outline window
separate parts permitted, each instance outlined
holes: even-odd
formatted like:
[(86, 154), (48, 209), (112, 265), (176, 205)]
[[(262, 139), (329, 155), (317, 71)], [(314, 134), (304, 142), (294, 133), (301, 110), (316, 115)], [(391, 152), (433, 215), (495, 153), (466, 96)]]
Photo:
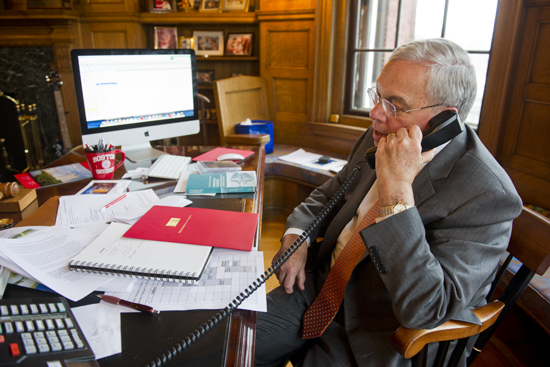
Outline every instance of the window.
[(353, 0), (349, 22), (350, 36), (347, 59), (348, 64), (346, 81), (345, 114), (361, 116), (367, 116), (373, 107), (366, 90), (375, 85), (377, 76), (393, 50), (400, 45), (415, 40), (440, 37), (450, 39), (463, 47), (469, 53), (476, 70), (478, 86), (477, 96), (466, 122), (474, 127), (478, 125), (492, 40), (498, 0)]

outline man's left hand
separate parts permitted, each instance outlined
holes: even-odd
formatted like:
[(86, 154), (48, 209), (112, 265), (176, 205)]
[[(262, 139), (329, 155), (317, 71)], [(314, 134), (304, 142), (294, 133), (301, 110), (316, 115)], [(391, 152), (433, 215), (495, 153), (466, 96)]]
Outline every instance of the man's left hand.
[(414, 197), (412, 189), (412, 184), (414, 179), (424, 163), (430, 162), (434, 158), (435, 150), (423, 153), (421, 151), (421, 141), (423, 136), (419, 126), (413, 125), (406, 128), (400, 128), (395, 135), (390, 135), (380, 140), (376, 155), (376, 169), (378, 182), (379, 206), (389, 206), (401, 201), (410, 205), (414, 205)]

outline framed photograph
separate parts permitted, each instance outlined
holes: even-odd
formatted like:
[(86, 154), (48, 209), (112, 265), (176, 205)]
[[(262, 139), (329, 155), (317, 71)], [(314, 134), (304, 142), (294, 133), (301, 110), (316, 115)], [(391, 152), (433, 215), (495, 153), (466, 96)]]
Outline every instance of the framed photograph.
[(224, 56), (224, 35), (223, 31), (193, 31), (194, 44), (194, 48), (196, 55), (220, 56)]
[(194, 11), (199, 9), (200, 4), (201, 0), (176, 0), (178, 10), (183, 10), (187, 12), (190, 11)]
[(202, 86), (210, 86), (213, 84), (214, 78), (214, 70), (197, 70), (197, 85)]
[(183, 36), (179, 38), (179, 48), (182, 49), (193, 49), (194, 43), (194, 38), (192, 37), (183, 37)]
[(222, 10), (225, 11), (244, 11), (244, 12), (248, 11), (249, 4), (250, 0), (222, 0)]
[(177, 12), (177, 9), (176, 0), (147, 0), (149, 9), (149, 12), (154, 12), (158, 13), (167, 12)]
[(252, 51), (253, 33), (244, 33), (236, 34), (230, 33), (232, 34), (228, 34), (225, 50), (225, 55), (246, 56), (250, 56)]
[(222, 2), (222, 0), (201, 0), (201, 2), (199, 10), (202, 12), (221, 12)]
[(154, 49), (178, 49), (177, 38), (177, 27), (154, 27)]

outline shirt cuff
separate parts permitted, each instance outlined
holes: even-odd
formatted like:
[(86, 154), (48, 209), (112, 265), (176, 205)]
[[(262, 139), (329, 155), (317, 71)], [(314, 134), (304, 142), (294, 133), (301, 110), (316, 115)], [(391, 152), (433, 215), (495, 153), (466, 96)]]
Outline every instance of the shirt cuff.
[(379, 223), (384, 220), (396, 214), (391, 214), (381, 217), (379, 217), (375, 218), (375, 222), (378, 223)]
[[(286, 230), (283, 236), (283, 237), (289, 234), (303, 235), (304, 230), (297, 228), (293, 228), (291, 227)], [(305, 241), (306, 244), (309, 248), (310, 243), (310, 239), (309, 236), (308, 236)]]

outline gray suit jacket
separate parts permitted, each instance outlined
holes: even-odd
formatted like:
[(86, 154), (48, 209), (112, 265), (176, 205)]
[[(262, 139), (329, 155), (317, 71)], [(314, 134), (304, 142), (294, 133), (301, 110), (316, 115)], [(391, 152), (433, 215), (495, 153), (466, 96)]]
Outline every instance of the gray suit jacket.
[[(413, 184), (415, 207), (390, 217), (363, 230), (361, 236), (368, 249), (354, 271), (346, 289), (344, 303), (345, 325), (349, 342), (359, 366), (406, 366), (411, 364), (398, 354), (390, 344), (391, 335), (401, 325), (411, 328), (432, 328), (451, 319), (480, 323), (470, 309), (483, 305), (499, 260), (507, 247), (513, 219), (521, 213), (522, 203), (509, 177), (470, 128), (455, 138), (419, 173)], [(375, 171), (363, 162), (361, 172), (346, 192), (344, 197), (310, 238), (323, 237), (323, 241), (309, 249), (308, 262), (315, 265), (309, 270), (320, 274), (319, 287), (328, 274), (330, 257), (337, 238), (376, 179)], [(372, 130), (368, 129), (355, 145), (348, 159), (348, 165), (335, 177), (314, 191), (306, 201), (297, 207), (287, 222), (287, 227), (305, 228), (334, 194), (356, 164), (364, 160), (364, 152), (373, 145)]]

